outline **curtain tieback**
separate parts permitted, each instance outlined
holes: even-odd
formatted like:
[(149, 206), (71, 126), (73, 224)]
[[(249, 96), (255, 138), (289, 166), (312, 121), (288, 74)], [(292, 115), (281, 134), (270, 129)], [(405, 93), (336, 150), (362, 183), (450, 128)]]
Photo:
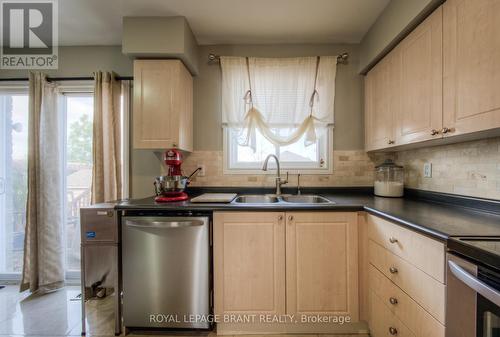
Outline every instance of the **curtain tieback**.
[(318, 96), (319, 98), (319, 95), (317, 89), (317, 82), (319, 70), (320, 58), (318, 55), (316, 58), (316, 61), (315, 73), (314, 82), (314, 90), (311, 96), (309, 104), (310, 108), (310, 115), (311, 117), (313, 113), (314, 101), (315, 97)]
[(311, 117), (313, 113), (313, 109), (316, 96), (317, 97), (319, 98), (319, 94), (317, 90), (315, 88), (310, 98), (309, 104), (310, 108), (310, 115)]
[(249, 105), (253, 107), (253, 101), (252, 94), (251, 90), (247, 90), (247, 92), (245, 94), (243, 100), (244, 98), (245, 104), (251, 104)]

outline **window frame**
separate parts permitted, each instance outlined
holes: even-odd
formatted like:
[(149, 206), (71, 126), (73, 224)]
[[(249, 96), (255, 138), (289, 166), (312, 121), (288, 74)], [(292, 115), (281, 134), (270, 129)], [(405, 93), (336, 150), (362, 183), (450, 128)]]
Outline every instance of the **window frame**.
[[(276, 173), (273, 170), (276, 166), (274, 162), (269, 162), (270, 170), (264, 172), (261, 168), (262, 163), (259, 163), (252, 166), (244, 167), (245, 166), (236, 167), (231, 163), (231, 159), (235, 156), (236, 145), (230, 143), (231, 141), (235, 142), (230, 135), (232, 128), (225, 126), (222, 131), (223, 131), (223, 174), (231, 175), (235, 174), (254, 175), (272, 175)], [(326, 135), (326, 140), (319, 146), (327, 146), (324, 150), (325, 159), (324, 160), (325, 164), (324, 167), (312, 167), (300, 166), (300, 163), (280, 162), (280, 169), (287, 170), (291, 173), (311, 174), (328, 175), (333, 173), (333, 126), (327, 126)], [(277, 151), (273, 153), (279, 157), (279, 146), (276, 146)]]

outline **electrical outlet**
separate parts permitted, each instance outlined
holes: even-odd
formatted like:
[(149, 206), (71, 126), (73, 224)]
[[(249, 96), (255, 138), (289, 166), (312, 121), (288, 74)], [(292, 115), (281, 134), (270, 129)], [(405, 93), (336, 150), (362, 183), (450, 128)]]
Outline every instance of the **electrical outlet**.
[(201, 169), (200, 170), (197, 175), (197, 176), (202, 177), (206, 176), (205, 175), (205, 165), (203, 164), (198, 164), (197, 167)]
[(432, 176), (432, 163), (425, 163), (423, 169), (423, 176), (426, 178), (431, 178)]

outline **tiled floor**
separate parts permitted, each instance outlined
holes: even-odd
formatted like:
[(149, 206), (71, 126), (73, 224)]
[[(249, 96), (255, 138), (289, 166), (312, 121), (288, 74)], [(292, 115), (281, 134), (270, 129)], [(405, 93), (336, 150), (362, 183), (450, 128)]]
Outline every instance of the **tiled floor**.
[[(18, 286), (8, 286), (0, 291), (0, 337), (19, 337), (23, 336), (40, 337), (81, 336), (81, 301), (75, 298), (80, 292), (80, 288), (76, 286), (69, 286), (62, 290), (41, 296), (29, 296), (28, 292), (20, 293)], [(109, 337), (114, 336), (114, 324), (113, 301), (112, 296), (101, 300), (92, 300), (87, 303), (87, 336), (98, 337)], [(281, 335), (279, 337), (306, 337), (303, 335), (295, 335), (291, 336)], [(210, 333), (208, 337), (215, 337), (215, 333)], [(138, 337), (141, 335), (131, 334), (130, 337)], [(198, 337), (207, 336), (197, 334), (192, 337)], [(316, 335), (305, 335), (309, 337), (321, 337)], [(190, 336), (185, 333), (177, 336)], [(155, 337), (155, 335), (148, 335), (144, 337)], [(255, 334), (250, 337), (259, 337)], [(166, 337), (164, 333), (161, 337)], [(241, 337), (248, 337), (250, 336), (237, 336)], [(334, 337), (343, 337), (337, 335)], [(361, 337), (363, 335), (355, 335)]]

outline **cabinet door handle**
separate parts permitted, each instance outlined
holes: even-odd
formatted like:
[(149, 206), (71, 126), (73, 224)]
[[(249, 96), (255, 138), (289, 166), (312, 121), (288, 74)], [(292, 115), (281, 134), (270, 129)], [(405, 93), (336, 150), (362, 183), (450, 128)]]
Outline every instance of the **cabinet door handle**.
[(293, 215), (289, 215), (288, 220), (292, 221), (294, 219)]
[(390, 297), (389, 300), (390, 304), (394, 305), (398, 303), (398, 300), (394, 297)]
[(389, 327), (389, 333), (392, 335), (397, 335), (398, 332), (396, 328), (392, 327)]
[(431, 131), (431, 135), (433, 136), (438, 134), (441, 132), (439, 130), (433, 129)]
[(388, 140), (388, 144), (390, 145), (395, 143), (395, 141), (393, 140)]
[(399, 242), (397, 241), (399, 240), (394, 237), (390, 237), (389, 240), (389, 242), (393, 244)]
[(391, 274), (395, 274), (398, 273), (398, 269), (395, 267), (393, 266), (389, 268), (389, 270)]
[(283, 220), (283, 216), (281, 215), (279, 215), (278, 217), (278, 221), (279, 219), (280, 221)]
[(441, 131), (443, 134), (450, 133), (455, 131), (454, 128), (443, 127)]

